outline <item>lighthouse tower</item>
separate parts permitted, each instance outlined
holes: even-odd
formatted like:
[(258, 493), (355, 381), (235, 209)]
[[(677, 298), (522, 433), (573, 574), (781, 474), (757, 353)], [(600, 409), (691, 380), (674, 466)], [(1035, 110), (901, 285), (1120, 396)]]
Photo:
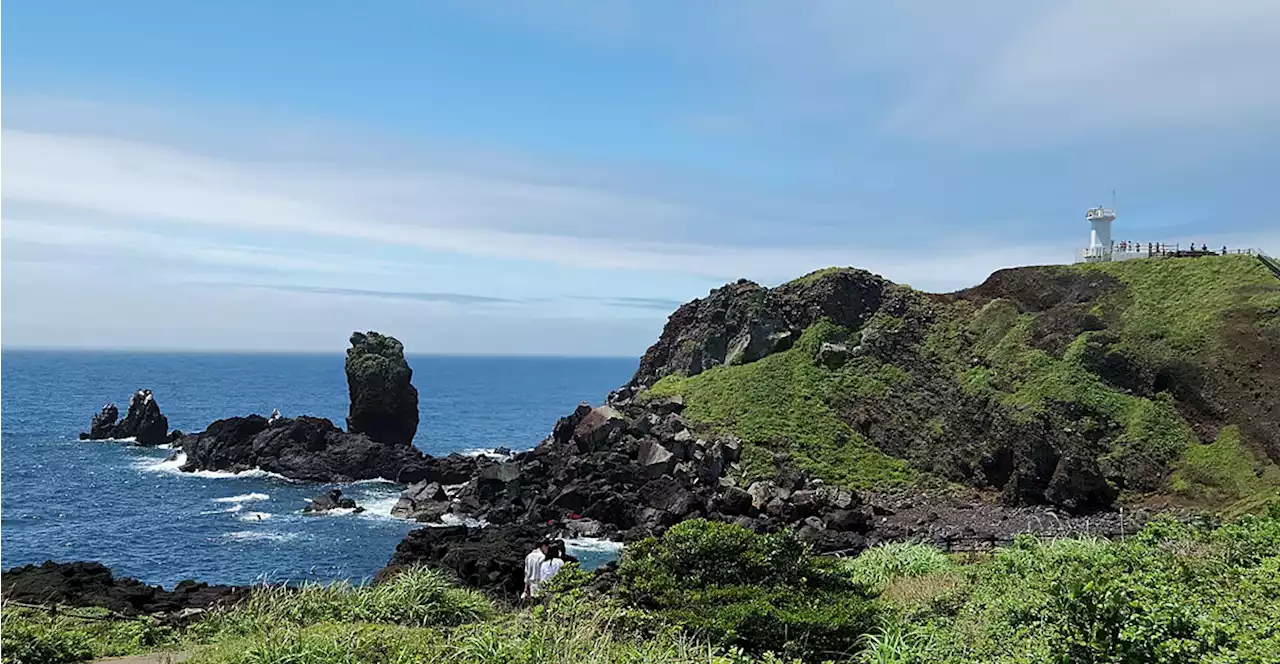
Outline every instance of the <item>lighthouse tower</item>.
[(1111, 226), (1116, 217), (1115, 209), (1100, 206), (1087, 210), (1086, 219), (1090, 224), (1090, 243), (1083, 253), (1086, 262), (1103, 262), (1111, 260), (1113, 245), (1111, 237)]

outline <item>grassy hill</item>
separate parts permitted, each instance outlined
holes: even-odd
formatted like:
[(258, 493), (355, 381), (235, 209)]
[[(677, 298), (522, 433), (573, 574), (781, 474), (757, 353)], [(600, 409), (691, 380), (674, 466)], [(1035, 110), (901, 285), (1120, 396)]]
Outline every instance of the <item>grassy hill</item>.
[[(861, 489), (889, 489), (913, 483), (957, 483), (1000, 491), (1009, 502), (1050, 502), (1083, 511), (1121, 501), (1156, 500), (1231, 510), (1246, 509), (1277, 495), (1280, 453), (1280, 281), (1252, 256), (1229, 256), (1018, 268), (999, 271), (978, 287), (939, 296), (888, 283), (868, 296), (866, 272), (849, 269), (820, 270), (776, 289), (745, 290), (741, 283), (727, 287), (767, 318), (771, 295), (805, 293), (839, 291), (845, 283), (860, 283), (859, 301), (873, 303), (864, 314), (842, 325), (825, 315), (809, 322), (790, 347), (749, 362), (729, 362), (689, 376), (674, 370), (647, 387), (646, 396), (683, 394), (688, 419), (736, 435), (748, 443), (742, 473), (749, 479), (764, 478), (791, 464), (830, 481)], [(679, 339), (683, 349), (698, 345), (699, 336), (667, 331), (663, 340)], [(716, 292), (685, 307), (705, 308), (728, 296)], [(691, 319), (692, 312), (676, 313), (667, 327)]]

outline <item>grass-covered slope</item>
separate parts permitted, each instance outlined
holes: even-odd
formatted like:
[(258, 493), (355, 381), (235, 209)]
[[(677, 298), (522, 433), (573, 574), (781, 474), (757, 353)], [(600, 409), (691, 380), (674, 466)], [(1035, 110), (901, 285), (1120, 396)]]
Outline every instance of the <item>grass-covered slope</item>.
[[(748, 444), (743, 473), (754, 480), (791, 463), (826, 479), (857, 488), (886, 488), (918, 480), (941, 480), (1000, 490), (1011, 503), (1052, 502), (1080, 512), (1154, 494), (1208, 507), (1241, 508), (1275, 496), (1280, 455), (1280, 280), (1248, 255), (1019, 268), (997, 272), (979, 287), (937, 296), (890, 284), (862, 300), (876, 305), (843, 327), (824, 315), (808, 325), (790, 347), (752, 362), (720, 365), (692, 376), (668, 373), (649, 387), (648, 395), (684, 395), (687, 418), (742, 437)], [(859, 270), (820, 270), (756, 298), (768, 303), (773, 292), (785, 293), (777, 308), (802, 309), (804, 293), (838, 291), (842, 283), (870, 283)], [(842, 362), (818, 361), (823, 343), (843, 345), (849, 356)], [(664, 335), (688, 349), (698, 341), (669, 329)], [(716, 294), (685, 306), (706, 308), (718, 298)], [(748, 337), (759, 323), (742, 323)], [(733, 329), (716, 331), (720, 338), (733, 337)]]

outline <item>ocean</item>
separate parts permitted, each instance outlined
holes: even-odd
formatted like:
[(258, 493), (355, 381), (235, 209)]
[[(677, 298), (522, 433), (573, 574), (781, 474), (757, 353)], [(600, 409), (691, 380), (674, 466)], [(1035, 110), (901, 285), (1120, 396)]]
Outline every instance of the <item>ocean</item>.
[[(181, 473), (166, 458), (170, 452), (121, 443), (76, 440), (103, 403), (116, 402), (123, 416), (130, 395), (138, 388), (150, 388), (173, 428), (196, 432), (215, 419), (249, 413), (322, 416), (344, 427), (348, 401), (343, 355), (265, 354), (174, 354), (5, 350), (0, 357), (0, 567), (54, 561), (97, 560), (121, 574), (168, 587), (183, 579), (234, 584), (368, 579), (386, 563), (400, 539), (417, 525), (388, 515), (401, 488), (386, 481), (337, 486), (368, 509), (364, 514), (308, 515), (301, 511), (310, 498), (334, 486), (293, 482), (260, 473)], [(601, 403), (609, 391), (626, 382), (637, 365), (633, 358), (598, 358), (410, 356), (414, 383), (420, 393), (420, 424), (414, 443), (433, 456), (505, 447), (527, 450), (548, 435), (555, 421), (583, 401)], [(575, 552), (587, 567), (612, 556), (583, 541)]]

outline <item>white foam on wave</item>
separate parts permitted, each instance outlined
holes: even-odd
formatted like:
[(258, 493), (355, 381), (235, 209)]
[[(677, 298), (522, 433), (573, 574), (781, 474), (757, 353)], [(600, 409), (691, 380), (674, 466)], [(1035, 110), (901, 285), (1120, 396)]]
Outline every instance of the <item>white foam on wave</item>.
[(483, 456), (499, 461), (505, 461), (511, 458), (513, 454), (498, 453), (495, 449), (476, 448), (472, 448), (461, 451), (460, 454), (464, 456), (476, 457)]
[(268, 500), (270, 496), (267, 494), (254, 492), (250, 493), (212, 499), (213, 502), (224, 503), (232, 503), (253, 502), (257, 501)]
[(573, 554), (586, 552), (619, 554), (623, 548), (623, 543), (616, 541), (600, 538), (583, 537), (581, 538), (564, 539), (565, 543), (566, 552)]
[(455, 514), (452, 513), (441, 515), (439, 524), (428, 523), (427, 526), (437, 526), (441, 527), (463, 525), (470, 527), (484, 528), (491, 524), (486, 520), (480, 519), (479, 520), (469, 517), (461, 517)]
[(248, 530), (224, 533), (221, 537), (225, 540), (235, 542), (260, 541), (283, 542), (292, 540), (298, 537), (298, 533), (283, 533), (267, 531), (253, 531)]
[(396, 504), (400, 498), (400, 494), (391, 494), (384, 496), (367, 496), (361, 500), (357, 500), (357, 504), (366, 509), (360, 515), (377, 518), (392, 518), (391, 513), (392, 509)]
[(204, 470), (199, 470), (192, 472), (182, 472), (181, 467), (187, 462), (187, 455), (182, 451), (170, 457), (159, 461), (146, 461), (138, 465), (141, 470), (149, 472), (161, 472), (210, 479), (240, 478), (251, 477), (269, 477), (289, 481), (285, 476), (257, 468), (239, 472)]
[(274, 517), (274, 515), (270, 513), (251, 511), (236, 517), (240, 520), (245, 521), (263, 521)]
[(218, 514), (233, 513), (241, 511), (243, 509), (243, 505), (239, 504), (235, 504), (227, 508), (200, 512), (200, 515), (207, 515)]

